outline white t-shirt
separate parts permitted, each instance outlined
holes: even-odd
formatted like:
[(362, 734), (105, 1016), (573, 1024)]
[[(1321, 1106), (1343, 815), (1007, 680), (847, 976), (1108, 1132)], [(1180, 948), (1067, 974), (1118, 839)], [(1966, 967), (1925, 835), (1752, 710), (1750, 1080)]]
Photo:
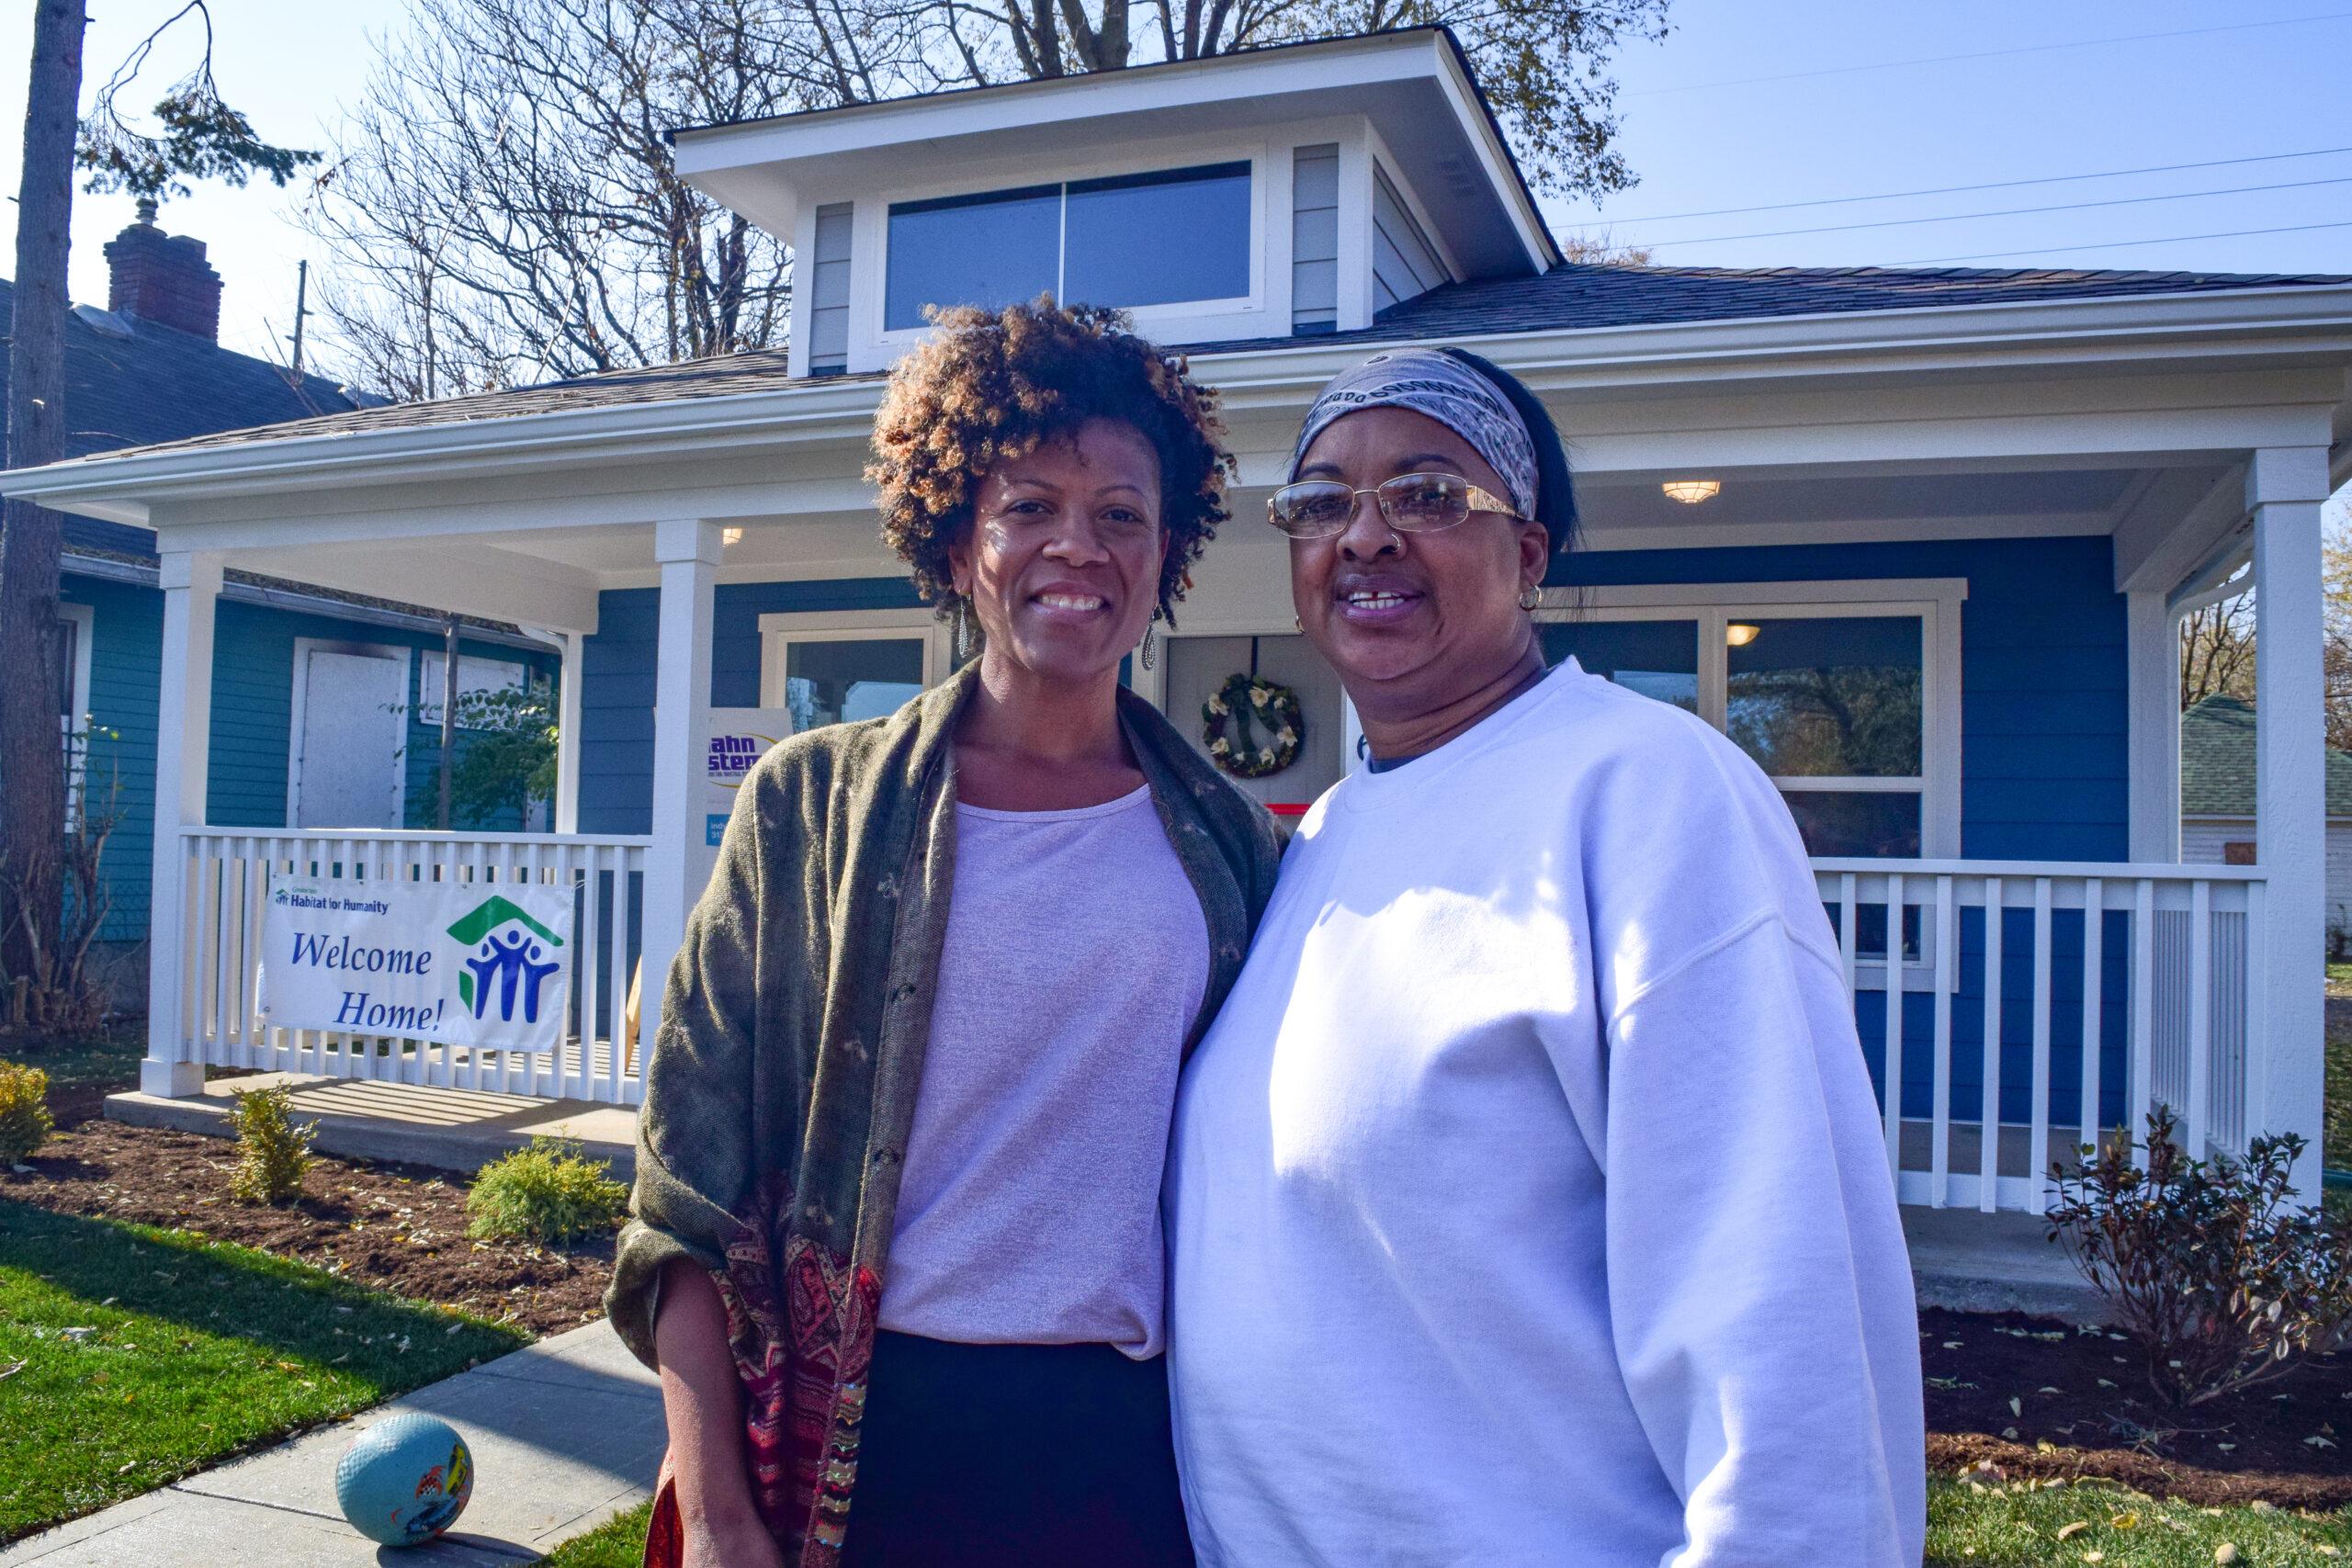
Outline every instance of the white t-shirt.
[(1401, 768), (1340, 782), (1305, 818), (1242, 977), (1183, 1077), (1170, 1175), (1170, 1365), (1180, 1465), (1196, 1551), (1206, 1568), (1569, 1565), (1575, 1568), (1870, 1568), (1918, 1562), (1925, 1531), (1922, 1396), (1913, 1291), (1876, 1110), (1826, 915), (1793, 824), (1772, 785), (1736, 747), (1694, 717), (1586, 674), (1570, 662), (1460, 738)]
[(1145, 786), (1091, 808), (1012, 812), (957, 804), (954, 880), (925, 1059), (909, 1140), (877, 1323), (885, 1329), (967, 1343), (1107, 1343), (1139, 1359), (1162, 1349), (1165, 1256), (1160, 1199), (1179, 1065), (1205, 990), (1209, 960), (1205, 915)]

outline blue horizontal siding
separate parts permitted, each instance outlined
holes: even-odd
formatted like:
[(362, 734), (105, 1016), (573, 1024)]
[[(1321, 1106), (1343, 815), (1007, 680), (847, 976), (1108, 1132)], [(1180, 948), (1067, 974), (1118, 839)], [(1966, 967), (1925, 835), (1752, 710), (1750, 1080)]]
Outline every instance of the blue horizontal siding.
[(92, 728), (88, 775), (92, 801), (101, 807), (110, 797), (121, 815), (99, 863), (111, 905), (98, 932), (101, 942), (128, 943), (143, 941), (148, 933), (152, 883), (162, 597), (158, 591), (112, 581), (67, 575), (61, 585), (62, 601), (92, 606), (90, 708)]
[[(122, 817), (104, 852), (103, 870), (113, 905), (100, 936), (105, 942), (137, 942), (148, 935), (151, 911), (163, 593), (156, 588), (67, 574), (62, 597), (93, 606), (91, 653), (92, 774), (98, 791), (115, 788)], [(438, 650), (443, 642), (431, 633), (223, 600), (216, 610), (207, 821), (223, 827), (277, 828), (286, 826), (295, 642), (298, 637)], [(438, 727), (411, 725), (407, 750), (411, 792), (409, 826), (428, 825), (434, 809), (429, 786), (438, 764)], [(461, 653), (522, 662), (550, 681), (560, 676), (557, 657), (461, 638)], [(485, 828), (520, 827), (517, 819), (468, 825)], [(412, 660), (412, 702), (417, 664)]]
[(1555, 565), (1554, 582), (1602, 585), (1958, 578), (1969, 583), (1962, 626), (1962, 853), (1972, 858), (2119, 861), (2128, 857), (2128, 720), (2124, 600), (2113, 590), (2110, 544), (2104, 536), (1725, 548), (1579, 552)]
[[(582, 649), (579, 824), (583, 832), (639, 833), (650, 832), (659, 594), (655, 589), (607, 590), (600, 595), (599, 628)], [(893, 577), (792, 582), (723, 584), (715, 590), (710, 703), (716, 706), (746, 707), (759, 705), (761, 637), (757, 622), (763, 614), (903, 609), (921, 605), (910, 582)]]

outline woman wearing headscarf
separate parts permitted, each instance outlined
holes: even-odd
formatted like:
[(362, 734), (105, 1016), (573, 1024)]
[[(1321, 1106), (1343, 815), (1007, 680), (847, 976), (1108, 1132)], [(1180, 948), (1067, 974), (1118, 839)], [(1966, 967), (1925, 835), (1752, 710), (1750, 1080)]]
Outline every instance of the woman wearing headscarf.
[(891, 717), (795, 735), (752, 768), (672, 973), (646, 1077), (633, 1205), (606, 1304), (629, 1348), (661, 1371), (672, 1447), (649, 1536), (647, 1562), (699, 1568), (1081, 1562), (1123, 1568), (1190, 1565), (1170, 1446), (1162, 1341), (1164, 1254), (1159, 1203), (1177, 1071), (1237, 976), (1276, 865), (1272, 825), (1118, 680), (1122, 661), (1172, 605), (1222, 512), (1223, 457), (1208, 400), (1182, 369), (1104, 311), (1037, 306), (953, 310), (894, 374), (874, 434), (886, 537), (911, 565), (917, 589), (981, 633), (980, 656)]
[(1530, 612), (1576, 517), (1568, 467), (1548, 414), (1518, 380), (1470, 354), (1418, 349), (1381, 355), (1332, 381), (1311, 408), (1271, 519), (1287, 536), (1301, 629), (1336, 668), (1361, 718), (1370, 765), (1329, 790), (1302, 821), (1244, 975), (1183, 1079), (1170, 1180), (1170, 1342), (1179, 1457), (1196, 1551), (1206, 1567), (1573, 1564), (1582, 1567), (1917, 1563), (1925, 1529), (1921, 1391), (1913, 1292), (1877, 1115), (1827, 920), (1793, 822), (1770, 782), (1734, 744), (1693, 716), (1564, 664), (1547, 671)]

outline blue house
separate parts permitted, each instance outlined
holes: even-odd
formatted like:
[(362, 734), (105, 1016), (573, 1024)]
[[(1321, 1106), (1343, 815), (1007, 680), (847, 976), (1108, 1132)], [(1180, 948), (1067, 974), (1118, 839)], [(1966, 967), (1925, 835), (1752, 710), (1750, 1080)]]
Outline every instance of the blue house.
[[(324, 588), (241, 568), (223, 574), (208, 767), (214, 821), (242, 826), (393, 828), (432, 819), (423, 795), (439, 763), (438, 704), (447, 616), (362, 592)], [(143, 203), (140, 219), (105, 247), (110, 269), (108, 307), (76, 306), (67, 325), (64, 407), (72, 457), (311, 417), (349, 414), (371, 402), (330, 381), (221, 348), (217, 341), (220, 283), (198, 240), (164, 233)], [(65, 628), (60, 710), (69, 732), (86, 739), (75, 790), (122, 813), (102, 863), (112, 904), (100, 936), (112, 984), (133, 1001), (145, 998), (164, 593), (153, 529), (70, 514), (65, 523), (61, 608)], [(462, 623), (460, 681), (476, 689), (550, 677), (560, 657), (553, 641), (471, 616)], [(0, 314), (9, 307), (9, 286), (0, 282)]]
[[(706, 756), (715, 728), (818, 723), (888, 705), (947, 673), (952, 646), (878, 542), (862, 463), (884, 371), (922, 335), (923, 304), (1059, 295), (1123, 307), (1218, 389), (1239, 467), (1234, 522), (1207, 553), (1166, 655), (1134, 682), (1183, 725), (1229, 673), (1253, 668), (1299, 694), (1306, 742), (1290, 769), (1244, 787), (1295, 810), (1355, 764), (1353, 720), (1337, 682), (1294, 630), (1283, 539), (1255, 520), (1319, 385), (1383, 344), (1471, 345), (1535, 388), (1573, 443), (1589, 535), (1555, 570), (1539, 615), (1548, 649), (1725, 729), (1776, 778), (1805, 835), (1834, 919), (1904, 1201), (1930, 1208), (2039, 1210), (2052, 1156), (2170, 1103), (2200, 1149), (2320, 1124), (2322, 895), (2321, 502), (2352, 475), (2352, 277), (2015, 270), (1636, 268), (1565, 264), (1452, 36), (1419, 29), (676, 132), (678, 166), (702, 189), (793, 245), (800, 261), (788, 348), (162, 444), (10, 476), (3, 488), (92, 518), (153, 529), (163, 564), (165, 661), (156, 878), (159, 920), (147, 1089), (189, 1094), (210, 1062), (635, 1101), (639, 1084), (610, 1021), (635, 969), (665, 965), (705, 872)], [(225, 660), (229, 571), (260, 571), (562, 634), (565, 742), (551, 834), (253, 833), (222, 780), (207, 711)], [(571, 889), (582, 910), (571, 1040), (539, 1055), (270, 1028), (253, 1006), (253, 903), (271, 876), (411, 877), (429, 874)], [(2176, 622), (2181, 607), (2251, 562), (2263, 621), (2254, 864), (2181, 863)]]

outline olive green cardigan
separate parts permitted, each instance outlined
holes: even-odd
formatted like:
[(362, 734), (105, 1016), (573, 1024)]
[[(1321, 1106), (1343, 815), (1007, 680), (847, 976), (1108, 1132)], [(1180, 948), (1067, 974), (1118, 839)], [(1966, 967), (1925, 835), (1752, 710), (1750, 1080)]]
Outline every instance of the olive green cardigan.
[[(753, 767), (738, 795), (710, 885), (693, 914), (668, 979), (659, 1029), (645, 1067), (634, 1193), (606, 1303), (613, 1325), (637, 1357), (652, 1366), (657, 1286), (664, 1264), (684, 1257), (712, 1271), (728, 1308), (729, 1340), (745, 1393), (747, 1453), (756, 1497), (773, 1531), (803, 1565), (834, 1562), (850, 1505), (865, 1386), (904, 1153), (920, 1081), (955, 867), (953, 727), (978, 682), (974, 664), (885, 719), (822, 728), (783, 741)], [(1121, 689), (1118, 715), (1170, 841), (1202, 903), (1209, 935), (1208, 987), (1183, 1050), (1196, 1044), (1236, 978), (1276, 876), (1280, 843), (1270, 815), (1229, 786), (1151, 705)], [(657, 1511), (657, 1538), (675, 1520)]]

